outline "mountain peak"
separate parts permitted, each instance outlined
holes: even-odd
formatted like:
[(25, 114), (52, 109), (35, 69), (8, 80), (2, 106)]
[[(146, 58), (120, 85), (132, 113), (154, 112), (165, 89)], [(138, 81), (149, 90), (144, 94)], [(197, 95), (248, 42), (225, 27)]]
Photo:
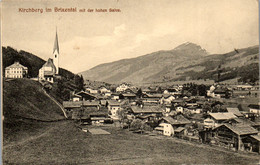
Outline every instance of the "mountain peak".
[(173, 51), (181, 51), (186, 53), (187, 54), (194, 56), (206, 56), (208, 55), (207, 51), (200, 46), (194, 43), (190, 42), (186, 42), (182, 44), (173, 49)]

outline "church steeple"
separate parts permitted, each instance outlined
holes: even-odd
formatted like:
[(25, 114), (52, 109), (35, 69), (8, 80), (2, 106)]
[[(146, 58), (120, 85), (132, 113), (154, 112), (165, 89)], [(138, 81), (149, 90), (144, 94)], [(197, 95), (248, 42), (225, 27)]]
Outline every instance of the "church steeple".
[(57, 26), (56, 28), (56, 34), (54, 43), (53, 54), (53, 63), (55, 66), (56, 70), (56, 74), (59, 74), (59, 46), (58, 41)]
[(59, 47), (58, 40), (57, 27), (56, 28), (56, 35), (54, 44), (53, 53), (54, 53), (56, 49), (59, 54)]

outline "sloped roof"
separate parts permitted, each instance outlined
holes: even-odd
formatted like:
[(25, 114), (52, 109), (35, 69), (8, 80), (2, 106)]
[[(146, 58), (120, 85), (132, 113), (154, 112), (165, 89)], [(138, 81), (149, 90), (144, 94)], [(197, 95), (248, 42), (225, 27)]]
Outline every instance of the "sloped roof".
[(74, 108), (81, 107), (82, 103), (82, 101), (72, 102), (74, 101), (63, 101), (63, 107), (66, 108)]
[(131, 106), (132, 111), (135, 113), (162, 113), (163, 111), (163, 109), (157, 106), (145, 106), (141, 108), (142, 107), (135, 106)]
[(227, 127), (229, 129), (233, 132), (238, 135), (244, 135), (253, 134), (257, 134), (258, 132), (257, 130), (250, 126), (246, 125), (237, 125), (223, 124), (224, 125), (220, 125), (219, 127), (214, 128), (214, 130), (219, 128), (223, 126)]
[(136, 95), (132, 93), (123, 93), (122, 95), (125, 97), (136, 97)]
[(165, 90), (168, 90), (166, 91), (173, 92), (177, 92), (178, 90), (174, 88), (169, 88)]
[(91, 117), (96, 116), (105, 116), (109, 113), (108, 112), (107, 110), (99, 110), (95, 107), (86, 107), (85, 109), (84, 107), (83, 116), (88, 117), (90, 117), (93, 116)]
[(121, 104), (121, 103), (115, 100), (109, 100), (108, 103), (108, 105), (113, 106), (120, 106)]
[(54, 64), (53, 63), (53, 59), (49, 58), (43, 66), (44, 67), (51, 67), (52, 69), (52, 71), (44, 71), (44, 75), (52, 75), (56, 73), (56, 68)]
[(129, 91), (130, 92), (137, 93), (137, 89), (133, 88), (128, 88), (124, 91), (126, 92)]
[(169, 116), (174, 116), (178, 114), (179, 113), (175, 111), (171, 111), (169, 114)]
[(87, 95), (93, 97), (93, 98), (97, 98), (95, 95), (88, 93), (84, 91), (81, 91), (75, 94), (85, 97), (82, 95)]
[(175, 96), (171, 94), (163, 94), (162, 97), (164, 97), (166, 99), (171, 98), (169, 97), (174, 97), (175, 99)]
[(249, 108), (258, 109), (259, 110), (260, 109), (260, 105), (256, 104), (252, 104), (248, 105)]
[(161, 98), (163, 95), (164, 94), (144, 94), (149, 98)]
[(238, 108), (232, 108), (228, 107), (226, 108), (228, 112), (232, 113), (238, 117), (242, 117), (243, 115), (239, 110)]
[(244, 118), (235, 118), (231, 120), (234, 120), (239, 123), (242, 124), (249, 125), (253, 125), (256, 123), (254, 122)]
[(191, 123), (189, 120), (182, 115), (178, 115), (174, 117), (174, 118), (169, 116), (161, 118), (163, 119), (169, 123), (173, 125), (178, 125), (187, 124)]
[(150, 92), (152, 90), (148, 88), (145, 88), (141, 90), (144, 92)]
[(75, 94), (71, 97), (76, 97), (81, 98), (82, 96)]
[(251, 135), (249, 136), (257, 140), (258, 141), (260, 141), (260, 135)]
[(232, 113), (228, 112), (220, 112), (218, 113), (209, 113), (210, 116), (217, 120), (226, 120), (234, 118), (238, 118)]
[(83, 101), (83, 106), (98, 106), (99, 104), (99, 102), (97, 101)]
[(115, 96), (119, 96), (121, 94), (119, 93), (113, 93), (110, 95)]
[(173, 131), (176, 132), (180, 132), (186, 129), (183, 127), (178, 127), (178, 128)]
[(176, 103), (180, 103), (184, 102), (184, 101), (180, 99), (176, 99), (171, 102)]
[(28, 68), (20, 64), (19, 62), (15, 62), (15, 63), (7, 67), (6, 68), (6, 69), (15, 68), (19, 68), (28, 69)]

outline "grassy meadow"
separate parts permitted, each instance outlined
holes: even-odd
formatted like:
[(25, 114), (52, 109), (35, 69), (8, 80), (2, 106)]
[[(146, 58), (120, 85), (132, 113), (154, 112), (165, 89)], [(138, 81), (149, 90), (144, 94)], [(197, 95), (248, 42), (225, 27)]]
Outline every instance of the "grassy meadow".
[(113, 127), (100, 127), (103, 129), (111, 133), (110, 135), (94, 135), (84, 132), (77, 127), (73, 121), (59, 121), (61, 122), (49, 123), (45, 123), (45, 127), (41, 128), (28, 138), (14, 141), (4, 145), (3, 150), (3, 158), (4, 164), (87, 164), (257, 164), (259, 161), (259, 155), (251, 154), (238, 153), (220, 148), (213, 148), (207, 145), (191, 143), (169, 137), (158, 136), (154, 136), (135, 134), (127, 130)]

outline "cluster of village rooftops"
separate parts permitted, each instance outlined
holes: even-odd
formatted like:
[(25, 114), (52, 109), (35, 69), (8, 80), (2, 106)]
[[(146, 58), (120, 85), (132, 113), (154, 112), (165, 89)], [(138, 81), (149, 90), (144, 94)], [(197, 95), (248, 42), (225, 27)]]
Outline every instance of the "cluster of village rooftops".
[[(103, 125), (120, 122), (122, 127), (128, 127), (138, 120), (148, 127), (150, 132), (167, 136), (173, 136), (189, 140), (220, 145), (231, 149), (252, 151), (260, 153), (259, 149), (260, 143), (260, 134), (259, 136), (260, 126), (259, 120), (260, 112), (260, 108), (259, 104), (251, 104), (241, 110), (237, 107), (238, 103), (228, 107), (223, 100), (230, 100), (226, 98), (226, 92), (221, 85), (212, 85), (207, 92), (207, 96), (183, 96), (182, 91), (185, 86), (181, 85), (175, 85), (164, 89), (160, 88), (160, 93), (157, 88), (150, 87), (139, 89), (126, 83), (123, 83), (117, 87), (114, 92), (104, 86), (95, 89), (90, 87), (85, 87), (85, 91), (74, 93), (69, 101), (63, 101), (63, 105), (66, 110), (68, 115), (71, 119), (79, 121), (83, 124)], [(254, 90), (252, 86), (246, 85), (238, 85), (231, 90), (242, 90), (249, 91)], [(144, 127), (135, 131), (143, 131)], [(229, 97), (235, 97), (230, 95)]]
[[(135, 127), (137, 132), (149, 131), (150, 133), (161, 134), (167, 136), (172, 136), (188, 140), (219, 145), (230, 149), (251, 151), (260, 153), (260, 124), (259, 120), (260, 116), (260, 104), (250, 104), (240, 109), (237, 102), (231, 106), (225, 102), (231, 98), (235, 98), (232, 94), (234, 90), (248, 91), (249, 96), (247, 97), (258, 97), (256, 93), (252, 96), (250, 91), (259, 91), (259, 86), (243, 85), (228, 86), (229, 88), (218, 85), (212, 85), (207, 91), (205, 96), (187, 96), (182, 93), (184, 85), (177, 85), (159, 90), (151, 87), (139, 89), (125, 82), (117, 87), (114, 92), (104, 86), (95, 89), (90, 87), (85, 87), (84, 91), (73, 93), (69, 101), (63, 101), (63, 106), (66, 111), (68, 117), (74, 120), (79, 121), (83, 124), (94, 124), (99, 125), (115, 123), (119, 122), (121, 126)], [(38, 80), (53, 83), (55, 77), (59, 77), (59, 49), (57, 31), (53, 51), (53, 59), (50, 59), (39, 69)], [(10, 78), (25, 78), (28, 72), (28, 68), (16, 62), (5, 68), (5, 77)], [(242, 99), (246, 96), (241, 96)]]

